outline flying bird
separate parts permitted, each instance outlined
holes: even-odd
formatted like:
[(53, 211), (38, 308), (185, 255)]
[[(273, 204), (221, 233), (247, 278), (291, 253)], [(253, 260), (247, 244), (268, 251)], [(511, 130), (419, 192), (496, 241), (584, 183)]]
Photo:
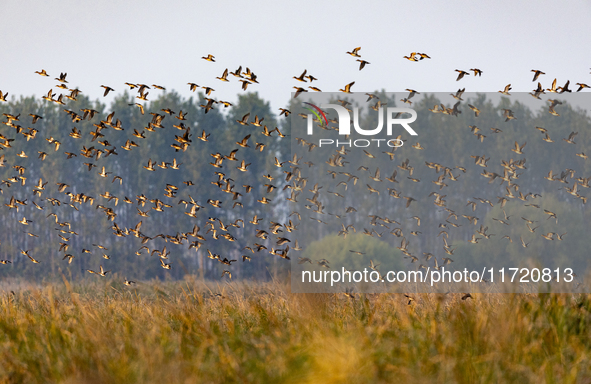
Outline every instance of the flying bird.
[(350, 90), (350, 89), (355, 83), (355, 81), (354, 81), (350, 83), (346, 85), (345, 85), (344, 89), (339, 89), (339, 91), (346, 93), (353, 93)]
[(358, 48), (354, 48), (350, 53), (349, 51), (347, 52), (346, 53), (352, 56), (357, 57), (361, 57), (358, 53), (361, 48), (362, 47), (356, 47)]
[(459, 73), (456, 79), (456, 81), (457, 81), (461, 80), (464, 76), (469, 75), (469, 73), (465, 71), (456, 69), (455, 71)]
[(108, 86), (102, 85), (100, 86), (105, 89), (103, 96), (105, 97), (110, 91), (114, 91), (114, 89)]
[(370, 63), (369, 62), (365, 60), (357, 59), (356, 61), (360, 62), (359, 70), (362, 70), (365, 66), (367, 64), (372, 64)]

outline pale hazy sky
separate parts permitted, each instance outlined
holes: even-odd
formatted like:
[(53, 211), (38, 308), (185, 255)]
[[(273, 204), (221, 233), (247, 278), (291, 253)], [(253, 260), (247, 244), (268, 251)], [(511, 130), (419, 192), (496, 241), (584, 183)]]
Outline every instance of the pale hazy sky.
[[(248, 86), (270, 102), (275, 110), (288, 102), (293, 86), (302, 84), (292, 79), (305, 69), (320, 80), (313, 83), (324, 91), (335, 91), (352, 81), (356, 82), (351, 90), (367, 92), (376, 90), (397, 91), (412, 88), (421, 92), (452, 91), (465, 87), (467, 92), (498, 91), (511, 82), (514, 91), (530, 91), (535, 87), (530, 69), (540, 69), (548, 74), (539, 78), (546, 88), (556, 76), (561, 86), (567, 80), (591, 84), (591, 3), (587, 1), (372, 1), (251, 1), (117, 1), (23, 1), (1, 0), (0, 45), (0, 90), (17, 95), (43, 95), (58, 83), (52, 79), (65, 71), (71, 87), (76, 86), (92, 98), (102, 97), (102, 85), (111, 86), (120, 94), (126, 87), (123, 82), (159, 84), (189, 97), (187, 81), (213, 87), (215, 99), (235, 101), (241, 85), (230, 75), (230, 84), (215, 80), (227, 68), (248, 67), (257, 74), (260, 84)], [(468, 76), (456, 83), (455, 69), (475, 68), (483, 70), (482, 78)], [(355, 58), (344, 53), (361, 45), (361, 57), (372, 63), (360, 72)], [(401, 58), (413, 51), (428, 53), (433, 59), (414, 63)], [(44, 78), (33, 72), (45, 68), (52, 77)], [(215, 63), (202, 60), (209, 52), (217, 58)], [(149, 98), (161, 91), (151, 90)]]

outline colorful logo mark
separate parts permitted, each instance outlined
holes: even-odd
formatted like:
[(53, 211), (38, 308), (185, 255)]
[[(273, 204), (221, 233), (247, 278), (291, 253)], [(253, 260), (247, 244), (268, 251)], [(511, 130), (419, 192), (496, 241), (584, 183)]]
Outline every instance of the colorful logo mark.
[(312, 106), (314, 109), (303, 107), (313, 113), (316, 117), (321, 123), (322, 125), (322, 120), (320, 116), (321, 115), (324, 120), (324, 125), (327, 126), (328, 126), (328, 122), (326, 117), (324, 113), (320, 108), (313, 104), (306, 102), (303, 103)]

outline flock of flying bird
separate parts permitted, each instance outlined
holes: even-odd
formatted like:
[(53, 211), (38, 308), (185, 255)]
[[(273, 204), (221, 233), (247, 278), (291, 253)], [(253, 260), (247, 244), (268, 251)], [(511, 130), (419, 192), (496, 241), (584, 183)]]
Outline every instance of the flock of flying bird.
[[(182, 111), (175, 112), (169, 108), (149, 113), (152, 117), (145, 127), (124, 127), (113, 111), (103, 120), (96, 118), (98, 111), (90, 108), (84, 108), (79, 111), (63, 109), (74, 124), (87, 120), (93, 122), (94, 130), (87, 132), (101, 147), (82, 145), (79, 153), (65, 151), (68, 160), (79, 155), (91, 160), (85, 164), (90, 172), (94, 168), (101, 169), (97, 173), (100, 178), (113, 178), (112, 183), (123, 184), (123, 178), (108, 170), (109, 166), (96, 166), (97, 162), (112, 155), (118, 155), (117, 146), (109, 142), (106, 133), (110, 130), (121, 131), (132, 128), (135, 140), (145, 140), (148, 132), (155, 132), (157, 128), (164, 129), (165, 117), (170, 116), (174, 118), (173, 127), (182, 131), (171, 146), (176, 152), (187, 151), (192, 142), (191, 126), (185, 124), (187, 114)], [(142, 240), (142, 245), (135, 254), (139, 255), (146, 249), (149, 254), (158, 254), (161, 267), (168, 270), (172, 268), (167, 247), (149, 250), (150, 241), (160, 238), (177, 245), (189, 242), (189, 248), (199, 250), (206, 239), (200, 232), (199, 226), (195, 225), (191, 231), (174, 235), (162, 234), (150, 237), (141, 232), (142, 221), (132, 228), (121, 227), (114, 221), (117, 215), (113, 208), (98, 203), (95, 208), (102, 210), (112, 225), (113, 234), (118, 237), (134, 236)], [(12, 198), (4, 205), (10, 210), (16, 210), (31, 203), (36, 209), (45, 210), (40, 202), (47, 201), (54, 207), (70, 207), (78, 211), (76, 204), (94, 204), (95, 197), (80, 193), (72, 193), (71, 186), (56, 180), (57, 191), (67, 196), (70, 202), (62, 201), (55, 197), (43, 197), (49, 181), (42, 176), (31, 190), (34, 200)], [(81, 236), (75, 230), (76, 222), (61, 221), (57, 213), (53, 212), (46, 216), (55, 220), (60, 239), (59, 252), (63, 252), (63, 260), (71, 264), (77, 255), (69, 249), (73, 236)], [(234, 149), (227, 155), (213, 153), (216, 182), (212, 182), (222, 191), (232, 195), (233, 201), (243, 194), (234, 190), (233, 180), (223, 174), (224, 162), (237, 161), (236, 154), (238, 150)], [(54, 79), (60, 83), (55, 88), (67, 91), (56, 96), (52, 89), (41, 99), (64, 106), (69, 99), (75, 101), (82, 90), (68, 88), (67, 73), (61, 73)], [(244, 220), (240, 219), (227, 225), (219, 219), (210, 217), (205, 224), (213, 239), (237, 240), (229, 233), (230, 228), (244, 226)], [(4, 113), (5, 120), (3, 124), (13, 129), (28, 141), (37, 138), (38, 129), (22, 126), (24, 119), (20, 114)], [(137, 212), (140, 217), (149, 217), (150, 208), (145, 210), (145, 204), (155, 204), (151, 209), (161, 212), (174, 207), (157, 198), (149, 198), (142, 194), (136, 196)], [(132, 83), (125, 83), (131, 90), (136, 89), (138, 102), (128, 105), (139, 108), (142, 115), (146, 114), (145, 105), (141, 101), (148, 101), (149, 89), (165, 90), (163, 86)], [(233, 72), (225, 70), (218, 80), (228, 82), (228, 73), (239, 79), (243, 91), (250, 85), (258, 83), (256, 74), (247, 68), (243, 71), (241, 66)], [(232, 103), (208, 97), (216, 90), (211, 87), (189, 82), (190, 91), (204, 90), (206, 103), (199, 106), (207, 113), (217, 104), (230, 107)], [(276, 127), (271, 130), (261, 124), (264, 119), (257, 116), (249, 123), (249, 112), (238, 123), (245, 126), (261, 127), (265, 137), (287, 137)], [(12, 156), (10, 148), (19, 137), (12, 138), (0, 133), (0, 149), (5, 151), (0, 157), (0, 167), (5, 167)], [(11, 165), (19, 174), (2, 181), (1, 185), (25, 185), (27, 170), (23, 165)], [(179, 170), (182, 164), (175, 159), (171, 162), (156, 162), (149, 159), (143, 169), (154, 172), (157, 168)], [(198, 212), (203, 206), (190, 195), (185, 199), (179, 199), (178, 204), (183, 204), (189, 210), (184, 213), (193, 218), (198, 218)], [(234, 262), (207, 249), (208, 257), (228, 266)], [(21, 249), (21, 254), (28, 257), (33, 264), (42, 264), (43, 259), (32, 254), (31, 250)], [(53, 152), (58, 152), (62, 143), (54, 137), (49, 137), (45, 139)], [(176, 197), (178, 187), (167, 183), (164, 195), (171, 198)], [(99, 195), (109, 202), (119, 203), (120, 198), (107, 191)], [(104, 277), (110, 272), (100, 265), (97, 270), (87, 269), (88, 273)], [(80, 129), (73, 127), (68, 136), (81, 141), (84, 136)], [(107, 248), (100, 244), (92, 244), (98, 249), (104, 259), (110, 259)], [(127, 151), (139, 146), (134, 140), (128, 140), (120, 147)], [(222, 209), (222, 201), (215, 199), (202, 199), (213, 207)], [(245, 173), (249, 165), (243, 159), (236, 168)], [(243, 148), (248, 148), (248, 135), (236, 144)], [(44, 117), (30, 113), (32, 126)], [(116, 89), (110, 86), (101, 85), (105, 96)], [(39, 151), (39, 160), (44, 161), (51, 151)], [(198, 139), (207, 143), (210, 134), (203, 131)], [(264, 220), (256, 216), (248, 221), (256, 226)], [(287, 257), (287, 251), (271, 249), (271, 253)], [(24, 216), (18, 223), (28, 226), (33, 222)], [(257, 237), (267, 239), (266, 231), (257, 229)], [(17, 159), (29, 157), (24, 150), (15, 155)], [(267, 205), (271, 200), (264, 196), (256, 201)], [(201, 58), (210, 62), (215, 62), (215, 57), (211, 54)], [(34, 73), (44, 77), (51, 76), (43, 69)], [(130, 205), (135, 203), (126, 195), (121, 201)], [(267, 247), (256, 243), (253, 247), (259, 252)], [(266, 143), (257, 143), (256, 150), (263, 151)], [(0, 100), (6, 102), (7, 93), (0, 92)], [(222, 276), (232, 277), (230, 270), (224, 270)], [(92, 250), (83, 248), (81, 254), (92, 254)], [(34, 232), (25, 232), (29, 237), (39, 238)], [(251, 192), (252, 186), (244, 185), (246, 194)], [(234, 201), (233, 208), (242, 206), (241, 201)], [(3, 259), (0, 264), (12, 264), (11, 260)], [(131, 285), (136, 283), (125, 278), (125, 285)], [(243, 255), (242, 261), (250, 261), (249, 255)], [(281, 245), (288, 241), (280, 238), (277, 243)], [(194, 185), (191, 180), (183, 182), (188, 186)], [(289, 115), (289, 111), (284, 109), (282, 114)], [(281, 231), (277, 229), (272, 229), (273, 234)]]
[[(136, 254), (146, 250), (150, 253), (150, 242), (160, 237), (173, 244), (188, 244), (189, 248), (199, 250), (209, 238), (236, 241), (230, 229), (244, 227), (246, 222), (254, 226), (253, 232), (258, 239), (267, 240), (271, 251), (263, 244), (256, 243), (243, 249), (255, 253), (265, 251), (290, 261), (289, 250), (301, 250), (297, 240), (286, 237), (285, 232), (290, 233), (296, 231), (299, 224), (290, 220), (285, 223), (268, 220), (267, 226), (262, 229), (264, 219), (256, 217), (239, 219), (232, 223), (225, 223), (215, 218), (209, 218), (203, 226), (209, 229), (206, 234), (201, 234), (199, 226), (195, 225), (191, 231), (169, 235), (160, 235), (153, 238), (141, 232), (141, 221), (133, 228), (119, 227), (114, 220), (116, 216), (113, 208), (99, 204), (95, 208), (101, 209), (112, 224), (113, 235), (120, 237), (133, 236), (142, 239), (142, 246)], [(191, 127), (184, 125), (185, 115), (182, 111), (175, 112), (168, 108), (151, 112), (152, 118), (146, 127), (123, 127), (121, 121), (111, 113), (104, 120), (96, 119), (98, 112), (87, 107), (78, 111), (63, 109), (74, 124), (86, 120), (91, 121), (96, 129), (88, 133), (95, 140), (102, 145), (104, 149), (82, 146), (79, 153), (65, 152), (68, 158), (80, 155), (97, 162), (101, 159), (116, 154), (116, 146), (108, 142), (106, 133), (110, 130), (132, 129), (137, 140), (146, 140), (146, 132), (152, 132), (157, 128), (163, 128), (166, 121), (174, 118), (172, 126), (182, 131), (172, 146), (177, 151), (187, 151), (192, 141)], [(445, 180), (454, 181), (459, 177), (454, 174), (455, 168), (464, 173), (466, 169), (462, 167), (449, 167), (433, 162), (426, 162), (426, 166), (441, 174), (432, 182), (440, 188), (429, 196), (435, 196), (435, 205), (445, 209), (449, 215), (445, 223), (440, 224), (444, 251), (448, 256), (453, 255), (454, 248), (447, 243), (446, 237), (451, 228), (459, 226), (456, 221), (460, 215), (476, 226), (479, 219), (468, 214), (461, 214), (446, 206), (445, 197), (440, 191), (448, 186)], [(486, 171), (488, 158), (484, 156), (472, 156), (476, 164), (483, 167), (482, 175), (491, 183), (495, 181), (507, 182), (506, 195), (497, 199), (502, 209), (508, 200), (517, 198), (527, 202), (528, 197), (537, 198), (540, 194), (521, 192), (517, 183), (518, 171), (525, 168), (525, 160), (502, 161), (503, 174)], [(238, 149), (232, 149), (226, 155), (219, 153), (213, 154), (212, 173), (218, 178), (214, 183), (224, 192), (232, 196), (233, 208), (243, 206), (239, 199), (242, 195), (237, 189), (238, 181), (226, 177), (222, 170), (232, 162), (240, 172), (247, 172), (249, 164), (236, 156)], [(70, 199), (69, 203), (62, 202), (56, 197), (41, 198), (49, 181), (41, 179), (32, 188), (32, 198), (30, 203), (40, 210), (44, 210), (40, 203), (45, 200), (53, 206), (65, 205), (77, 210), (76, 204), (94, 204), (95, 197), (69, 191), (70, 186), (55, 180), (58, 190)], [(290, 161), (281, 162), (275, 157), (275, 166), (285, 169), (285, 190), (290, 189), (290, 196), (286, 200), (296, 203), (299, 194), (305, 191), (307, 181), (300, 167), (300, 159), (296, 153)], [(344, 166), (348, 151), (342, 147), (327, 159), (330, 177), (346, 188), (351, 179), (355, 185), (365, 177), (346, 172), (337, 172), (338, 168)], [(412, 263), (419, 261), (419, 256), (413, 255), (409, 247), (409, 242), (401, 228), (390, 228), (398, 221), (372, 214), (370, 225), (387, 227), (392, 235), (402, 239), (399, 248)], [(59, 220), (58, 214), (50, 213), (47, 218), (52, 217), (59, 228), (61, 241), (59, 247), (65, 262), (70, 263), (77, 256), (69, 252), (71, 236), (80, 236), (72, 229), (77, 224)], [(575, 178), (573, 170), (567, 170), (556, 176), (551, 171), (545, 179), (567, 184), (569, 178), (575, 181), (566, 191), (586, 203), (586, 197), (579, 195), (579, 187), (588, 188), (591, 178)], [(55, 87), (67, 91), (56, 96), (52, 88), (42, 99), (61, 105), (67, 105), (64, 99), (75, 100), (82, 91), (68, 88), (67, 73), (62, 73), (54, 79), (60, 83)], [(38, 130), (31, 127), (24, 128), (23, 116), (5, 113), (3, 124), (13, 129), (28, 141), (36, 138)], [(147, 216), (147, 211), (141, 210), (148, 202), (153, 204), (152, 210), (160, 211), (174, 207), (156, 198), (152, 199), (141, 194), (136, 197), (136, 202), (126, 196), (121, 200), (130, 205), (135, 204), (139, 216)], [(217, 80), (227, 82), (230, 74), (242, 83), (241, 89), (246, 91), (248, 86), (258, 83), (256, 75), (248, 68), (244, 71), (241, 66), (231, 73), (227, 68)], [(267, 137), (287, 137), (277, 127), (270, 129), (263, 123), (264, 117), (255, 116), (254, 121), (250, 121), (250, 112), (236, 123), (258, 129)], [(177, 202), (189, 209), (184, 213), (193, 218), (198, 218), (199, 200), (206, 200), (210, 206), (221, 209), (223, 201), (215, 199), (194, 199), (190, 196)], [(207, 113), (217, 104), (229, 107), (231, 103), (210, 97), (215, 90), (211, 87), (188, 83), (190, 90), (204, 89), (206, 103), (199, 106)], [(305, 207), (317, 214), (324, 214), (321, 193), (322, 186), (317, 185), (308, 190), (313, 195), (305, 200), (311, 204)], [(149, 89), (165, 90), (163, 86), (131, 83), (124, 83), (131, 89), (137, 89), (137, 101), (148, 101)], [(557, 87), (555, 78), (551, 87), (545, 90), (540, 84), (530, 95), (539, 99), (541, 94), (572, 92), (567, 81), (563, 87)], [(4, 167), (13, 154), (10, 154), (11, 143), (17, 139), (0, 134), (0, 148), (5, 151), (0, 157), (0, 166)], [(394, 170), (391, 176), (382, 179), (379, 168), (372, 172), (365, 166), (357, 170), (367, 171), (369, 179), (373, 182), (388, 181), (392, 186), (397, 183), (398, 170)], [(460, 113), (458, 109), (464, 89), (451, 95), (459, 101), (452, 108), (436, 104), (431, 112), (452, 115)], [(26, 168), (18, 164), (13, 164), (18, 175), (1, 182), (6, 185), (17, 184), (25, 185)], [(181, 165), (175, 158), (172, 163), (158, 163), (149, 159), (143, 168), (147, 171), (154, 171), (155, 167), (177, 170)], [(150, 254), (158, 254), (161, 268), (172, 269), (169, 259), (170, 252), (166, 247), (162, 249), (152, 249)], [(444, 257), (439, 260), (431, 253), (424, 253), (425, 264), (433, 259), (435, 268), (454, 262), (450, 257)], [(481, 225), (469, 242), (476, 243), (483, 238), (491, 238), (487, 227)], [(101, 169), (96, 175), (105, 178), (114, 174), (107, 167), (87, 162), (88, 172), (94, 168)], [(406, 198), (406, 207), (416, 200), (410, 196), (404, 196), (401, 191), (388, 187), (386, 192), (393, 198)], [(228, 266), (237, 261), (223, 257), (207, 249), (207, 257)], [(356, 58), (361, 70), (370, 64), (359, 55), (361, 46), (345, 53)], [(296, 81), (311, 84), (318, 79), (305, 70), (298, 76), (292, 76)], [(407, 160), (398, 165), (399, 171), (408, 173), (408, 178), (416, 182), (420, 180), (412, 178), (414, 168)], [(28, 204), (27, 200), (19, 200), (13, 196), (4, 206), (11, 210)], [(430, 58), (428, 54), (412, 52), (406, 59), (415, 62)], [(318, 87), (310, 85), (307, 89), (296, 86), (295, 98), (309, 90), (321, 92)], [(466, 204), (474, 211), (478, 202), (494, 206), (490, 200), (479, 198)], [(61, 144), (57, 138), (49, 137), (46, 142), (57, 153)], [(20, 252), (36, 264), (44, 261), (23, 248)], [(565, 234), (551, 233), (541, 235), (546, 240), (561, 240)], [(98, 270), (88, 270), (89, 273), (104, 277), (110, 272), (99, 265)], [(166, 197), (175, 197), (177, 186), (166, 185)], [(120, 199), (107, 191), (100, 196), (117, 204)], [(297, 136), (297, 142), (312, 151), (316, 146)], [(339, 235), (347, 236), (354, 227), (343, 224)], [(412, 104), (411, 98), (419, 92), (408, 88), (409, 94), (402, 102)], [(130, 150), (138, 144), (128, 139), (120, 148)], [(82, 132), (74, 127), (69, 135), (76, 139), (82, 138)], [(269, 183), (265, 185), (268, 194), (277, 188), (269, 182), (274, 178), (267, 173)], [(30, 113), (30, 124), (34, 125), (44, 117)], [(242, 148), (247, 148), (250, 135), (235, 143)], [(515, 142), (514, 153), (523, 154), (525, 145)], [(330, 262), (324, 258), (315, 262), (321, 267), (330, 268)], [(108, 259), (105, 247), (100, 244), (92, 244), (101, 251), (103, 259)], [(457, 70), (457, 82), (471, 73), (463, 70)], [(146, 112), (144, 104), (137, 102), (129, 106), (139, 108), (143, 116)], [(505, 217), (494, 219), (507, 226), (510, 218), (505, 212)], [(369, 100), (377, 99), (376, 110), (383, 104), (376, 95), (368, 94)], [(256, 200), (261, 204), (270, 204), (271, 198), (263, 196)], [(563, 141), (573, 145), (577, 132), (573, 133)], [(104, 97), (114, 90), (111, 86), (102, 85)], [(355, 81), (344, 86), (341, 92), (350, 93)], [(551, 100), (550, 113), (558, 115), (554, 109), (560, 102)], [(483, 136), (475, 125), (471, 130), (482, 142)], [(548, 217), (558, 221), (557, 214), (543, 208)], [(506, 121), (515, 118), (511, 110), (504, 110)], [(548, 132), (543, 127), (537, 127), (545, 136), (544, 140), (551, 142)], [(313, 263), (312, 259), (299, 257), (298, 264)], [(365, 183), (370, 193), (381, 193), (369, 183)], [(472, 67), (473, 76), (482, 76), (482, 70)], [(198, 138), (207, 143), (209, 135), (204, 131)], [(468, 105), (477, 118), (480, 111), (474, 105)], [(534, 221), (523, 218), (532, 233)], [(533, 69), (535, 82), (544, 72)], [(201, 59), (215, 63), (215, 57), (210, 54)], [(256, 143), (255, 151), (263, 151), (265, 143)], [(24, 217), (18, 222), (26, 227), (31, 221)], [(367, 236), (377, 236), (377, 231), (365, 229)], [(289, 116), (291, 111), (282, 107), (280, 115)], [(577, 92), (590, 86), (578, 82)], [(250, 193), (253, 186), (243, 185), (244, 193)], [(500, 93), (510, 95), (510, 83)], [(293, 211), (291, 216), (295, 215), (302, 223), (302, 213)], [(224, 269), (222, 276), (233, 277), (229, 269)], [(0, 92), (0, 101), (6, 102), (7, 93)], [(48, 153), (41, 150), (38, 157), (43, 161)], [(393, 160), (397, 149), (385, 153)], [(23, 151), (15, 155), (16, 159), (28, 156)], [(113, 182), (123, 183), (121, 177), (114, 175)], [(35, 72), (41, 76), (50, 76), (45, 70)], [(250, 261), (250, 255), (242, 255), (242, 262)], [(125, 285), (131, 285), (136, 282), (125, 278)], [(10, 264), (12, 260), (0, 260), (0, 264)], [(421, 219), (417, 216), (413, 216), (419, 227)], [(528, 247), (527, 243), (520, 237), (522, 247)], [(372, 261), (369, 268), (377, 270), (377, 266)], [(343, 100), (339, 100), (346, 109), (349, 103)], [(418, 150), (424, 149), (417, 143), (412, 146)], [(419, 236), (420, 231), (410, 231), (411, 235)], [(344, 214), (352, 212), (355, 208), (349, 207)], [(38, 237), (34, 233), (26, 232), (30, 237)], [(93, 253), (88, 249), (83, 249), (82, 253)], [(586, 159), (585, 153), (576, 154)], [(338, 197), (343, 197), (338, 193), (330, 192)], [(508, 236), (503, 236), (509, 241), (514, 241)], [(320, 223), (324, 221), (310, 217)], [(270, 242), (271, 234), (276, 237)], [(358, 251), (350, 250), (355, 253), (364, 254)], [(340, 180), (341, 175), (347, 179)], [(427, 267), (421, 263), (420, 268)]]

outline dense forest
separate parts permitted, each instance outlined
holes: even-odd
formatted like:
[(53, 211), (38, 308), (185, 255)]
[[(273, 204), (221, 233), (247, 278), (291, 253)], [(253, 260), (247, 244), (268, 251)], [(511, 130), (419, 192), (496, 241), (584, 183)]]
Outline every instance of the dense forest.
[[(86, 270), (99, 271), (100, 266), (123, 279), (180, 279), (189, 274), (217, 280), (227, 270), (234, 279), (266, 280), (287, 274), (291, 264), (301, 269), (304, 256), (311, 260), (310, 268), (323, 268), (316, 260), (324, 258), (337, 265), (358, 268), (379, 262), (384, 270), (391, 268), (413, 269), (435, 262), (424, 257), (431, 252), (440, 263), (446, 255), (462, 266), (514, 264), (529, 259), (548, 265), (564, 265), (585, 269), (589, 214), (583, 201), (591, 171), (585, 152), (590, 142), (589, 131), (590, 121), (586, 111), (565, 101), (556, 108), (561, 116), (552, 116), (543, 101), (537, 110), (507, 96), (495, 103), (482, 94), (465, 94), (458, 114), (436, 112), (435, 106), (450, 98), (439, 94), (424, 95), (411, 105), (418, 117), (414, 124), (418, 137), (400, 131), (405, 144), (399, 148), (359, 148), (315, 147), (308, 145), (322, 137), (333, 137), (337, 133), (325, 126), (312, 137), (304, 136), (307, 114), (301, 103), (311, 97), (301, 94), (286, 106), (292, 115), (284, 118), (256, 93), (243, 93), (234, 105), (209, 108), (206, 94), (184, 100), (176, 92), (165, 92), (140, 106), (134, 93), (119, 94), (109, 106), (81, 95), (58, 103), (31, 97), (14, 98), (0, 106), (6, 120), (0, 129), (2, 144), (1, 190), (3, 230), (0, 234), (1, 259), (11, 261), (0, 268), (2, 276), (23, 276), (37, 280), (65, 275), (70, 278), (96, 278)], [(376, 127), (377, 113), (366, 107), (377, 102), (342, 94), (341, 98), (361, 107), (360, 125)], [(374, 92), (383, 105), (404, 105), (393, 94)], [(568, 241), (546, 240), (540, 235), (550, 233), (561, 235)], [(338, 247), (348, 235), (347, 244), (363, 256)], [(346, 160), (337, 167), (328, 160), (336, 156)], [(385, 180), (397, 171), (396, 183)], [(317, 248), (323, 239), (334, 245)], [(478, 117), (467, 105), (479, 109)], [(329, 120), (337, 116), (328, 109)], [(320, 256), (313, 249), (326, 249)], [(508, 109), (515, 118), (506, 119)]]

